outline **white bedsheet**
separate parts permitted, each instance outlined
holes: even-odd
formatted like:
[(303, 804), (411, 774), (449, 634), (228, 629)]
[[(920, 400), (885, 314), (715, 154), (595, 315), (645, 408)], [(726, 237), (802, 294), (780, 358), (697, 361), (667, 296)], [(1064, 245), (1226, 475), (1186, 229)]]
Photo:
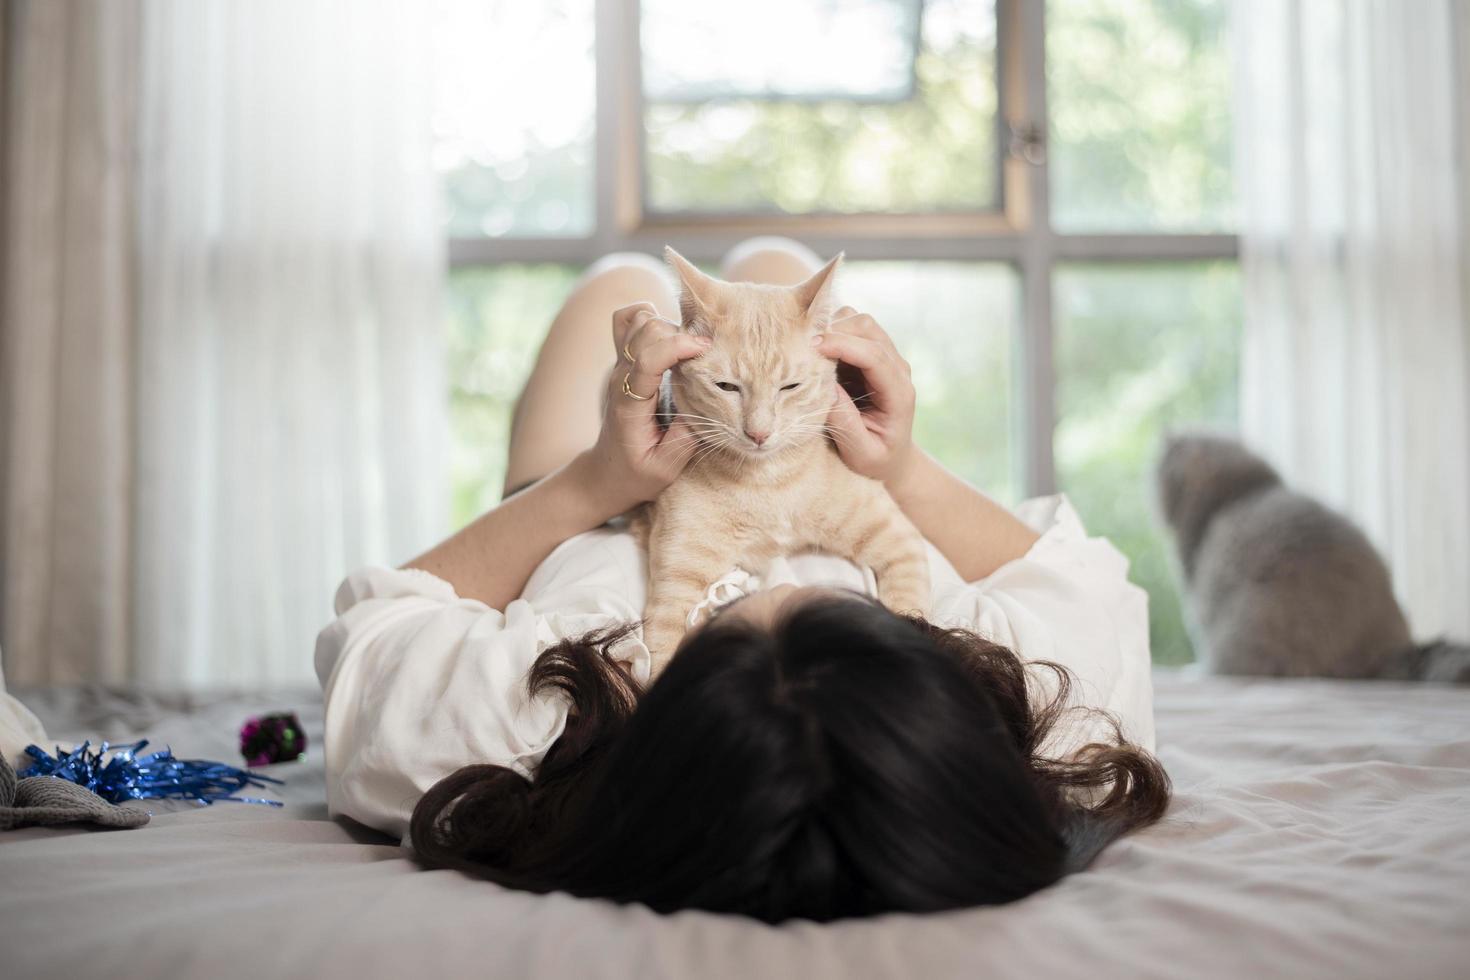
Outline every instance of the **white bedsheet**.
[[(1177, 800), (1166, 822), (1110, 848), (1093, 869), (1012, 907), (779, 929), (695, 912), (662, 918), (641, 908), (512, 893), (450, 872), (420, 872), (395, 845), (368, 830), (326, 820), (318, 739), (306, 762), (272, 769), (288, 780), (285, 809), (235, 805), (162, 813), (139, 831), (30, 830), (0, 834), (0, 974), (9, 977), (372, 977), (376, 976), (657, 977), (1103, 977), (1464, 977), (1470, 974), (1470, 690), (1391, 684), (1207, 679), (1163, 671), (1156, 677), (1160, 754), (1177, 783)], [(53, 736), (67, 745), (83, 737), (151, 734), (183, 756), (232, 759), (235, 732), (246, 714), (275, 706), (299, 709), (311, 735), (320, 733), (320, 712), (309, 692), (177, 702), (85, 690), (26, 694)]]

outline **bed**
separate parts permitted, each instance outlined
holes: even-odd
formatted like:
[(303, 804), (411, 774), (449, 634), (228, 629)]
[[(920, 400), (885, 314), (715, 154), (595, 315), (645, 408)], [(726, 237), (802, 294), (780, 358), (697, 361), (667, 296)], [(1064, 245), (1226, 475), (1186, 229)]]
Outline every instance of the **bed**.
[(1176, 781), (1177, 799), (1164, 823), (1113, 846), (1089, 871), (1015, 905), (921, 917), (897, 915), (827, 926), (799, 922), (776, 928), (699, 912), (663, 918), (636, 906), (514, 893), (449, 872), (420, 872), (395, 843), (363, 827), (327, 819), (321, 764), (319, 697), (309, 690), (178, 698), (88, 687), (18, 692), (64, 746), (85, 738), (147, 736), (185, 756), (232, 760), (238, 724), (252, 712), (296, 709), (314, 740), (307, 760), (265, 770), (288, 781), (279, 794), (287, 806), (151, 804), (153, 822), (128, 831), (29, 828), (0, 835), (0, 974), (6, 977), (442, 977), (869, 977), (1316, 977), (1470, 977), (1470, 689), (1382, 683), (1225, 679), (1161, 670), (1156, 676), (1160, 755)]

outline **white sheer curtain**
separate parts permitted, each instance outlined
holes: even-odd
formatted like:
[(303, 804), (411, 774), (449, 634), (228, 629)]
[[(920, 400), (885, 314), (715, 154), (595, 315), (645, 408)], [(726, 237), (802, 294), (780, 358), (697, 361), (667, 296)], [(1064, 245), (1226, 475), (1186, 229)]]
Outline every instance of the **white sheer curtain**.
[[(6, 429), (3, 644), (11, 684), (124, 679), (175, 687), (308, 681), (314, 632), (329, 618), (331, 593), (346, 569), (368, 561), (402, 561), (443, 531), (445, 405), (439, 308), (444, 259), (434, 176), (429, 165), (431, 69), (425, 6), (406, 0), (145, 1), (134, 3), (12, 2), (11, 64), (7, 117), (31, 118), (37, 131), (7, 140), (7, 160), (67, 159), (79, 148), (103, 159), (68, 185), (51, 187), (40, 162), (6, 184), (11, 205), (44, 185), (52, 200), (18, 224), (13, 206), (5, 226), (7, 343), (4, 378), (13, 383)], [(42, 288), (25, 285), (30, 266), (16, 253), (62, 255)], [(63, 66), (57, 120), (32, 102), (56, 91), (55, 65)], [(102, 264), (73, 260), (73, 240)], [(90, 206), (100, 187), (114, 214)]]
[(1242, 434), (1280, 467), (1289, 481), (1351, 514), (1386, 555), (1402, 602), (1419, 637), (1470, 636), (1470, 350), (1463, 286), (1470, 254), (1464, 165), (1458, 143), (1468, 119), (1466, 89), (1456, 75), (1456, 30), (1465, 5), (1447, 0), (1234, 0), (1237, 59), (1237, 167), (1242, 207), (1242, 256), (1246, 314), (1242, 393)]

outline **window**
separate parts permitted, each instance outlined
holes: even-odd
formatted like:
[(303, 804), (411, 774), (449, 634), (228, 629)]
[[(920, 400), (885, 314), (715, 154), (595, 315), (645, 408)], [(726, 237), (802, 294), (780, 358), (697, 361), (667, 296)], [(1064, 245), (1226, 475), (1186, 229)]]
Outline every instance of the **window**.
[(1236, 418), (1236, 369), (1239, 359), (1240, 292), (1234, 262), (1216, 262), (1070, 263), (1058, 266), (1055, 276), (1057, 421), (1054, 448), (1059, 485), (1067, 491), (1091, 530), (1106, 533), (1130, 559), (1132, 579), (1150, 590), (1152, 648), (1156, 662), (1180, 663), (1192, 659), (1172, 578), (1166, 540), (1153, 517), (1151, 474), (1160, 435), (1170, 427), (1195, 424), (1229, 428)]
[[(593, 0), (538, 0), (532, 3), (497, 0), (441, 0), (436, 34), (437, 70), (434, 120), (436, 166), (442, 175), (448, 230), (454, 238), (588, 235), (595, 229), (593, 152), (595, 79)], [(518, 98), (519, 93), (534, 93), (534, 98)]]
[(823, 253), (848, 252), (842, 298), (877, 315), (911, 359), (919, 392), (918, 439), (950, 466), (1004, 501), (1065, 489), (1094, 533), (1109, 535), (1133, 562), (1133, 579), (1151, 592), (1155, 657), (1173, 663), (1191, 658), (1168, 558), (1153, 519), (1148, 472), (1163, 428), (1198, 423), (1234, 425), (1240, 310), (1231, 190), (1226, 0), (756, 0), (735, 5), (713, 0), (441, 0), (443, 79), (435, 118), (452, 260), (450, 318), (455, 516), (464, 522), (499, 498), (510, 409), (550, 318), (581, 267), (604, 252), (629, 249), (655, 253), (666, 243), (707, 264), (749, 234), (790, 234)]
[(999, 189), (994, 6), (992, 0), (870, 0), (844, 4), (759, 0), (738, 4), (691, 3), (686, 0), (644, 0), (641, 18), (644, 176), (648, 211), (663, 214), (770, 212), (801, 214), (995, 209)]
[(1051, 211), (1054, 227), (1065, 232), (1124, 231), (1218, 232), (1232, 228), (1231, 153), (1225, 3), (1217, 0), (1053, 0), (1048, 5), (1046, 54), (1049, 95)]

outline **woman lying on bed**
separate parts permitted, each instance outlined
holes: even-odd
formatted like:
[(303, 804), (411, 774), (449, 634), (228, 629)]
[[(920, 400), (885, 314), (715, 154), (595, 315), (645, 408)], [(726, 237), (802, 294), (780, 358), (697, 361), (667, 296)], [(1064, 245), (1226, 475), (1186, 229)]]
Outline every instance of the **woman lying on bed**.
[[(663, 319), (680, 315), (659, 265), (641, 256), (612, 256), (585, 274), (554, 321), (515, 414), (506, 486), (522, 490), (401, 570), (366, 569), (347, 578), (336, 597), (337, 619), (319, 635), (315, 665), (325, 690), (328, 797), (331, 810), (408, 839), (424, 865), (461, 869), (513, 888), (642, 902), (662, 912), (686, 908), (742, 913), (771, 922), (944, 909), (1017, 900), (1085, 866), (1111, 841), (1162, 816), (1169, 781), (1154, 759), (1145, 594), (1126, 580), (1126, 560), (1105, 540), (1089, 537), (1062, 497), (1028, 501), (1013, 515), (940, 467), (909, 441), (914, 390), (892, 341), (869, 319), (841, 309), (815, 350), (858, 371), (872, 397), (831, 417), (845, 464), (882, 482), (929, 543), (930, 620), (894, 615), (873, 599), (873, 573), (832, 555), (803, 554), (727, 575), (710, 588), (704, 613), (654, 684), (639, 624), (645, 602), (645, 559), (631, 532), (607, 522), (667, 487), (688, 457), (656, 422), (653, 394), (664, 371), (703, 349)], [(814, 256), (792, 243), (763, 240), (734, 250), (723, 270), (728, 280), (796, 284), (815, 270)], [(614, 355), (632, 359), (603, 384)]]

